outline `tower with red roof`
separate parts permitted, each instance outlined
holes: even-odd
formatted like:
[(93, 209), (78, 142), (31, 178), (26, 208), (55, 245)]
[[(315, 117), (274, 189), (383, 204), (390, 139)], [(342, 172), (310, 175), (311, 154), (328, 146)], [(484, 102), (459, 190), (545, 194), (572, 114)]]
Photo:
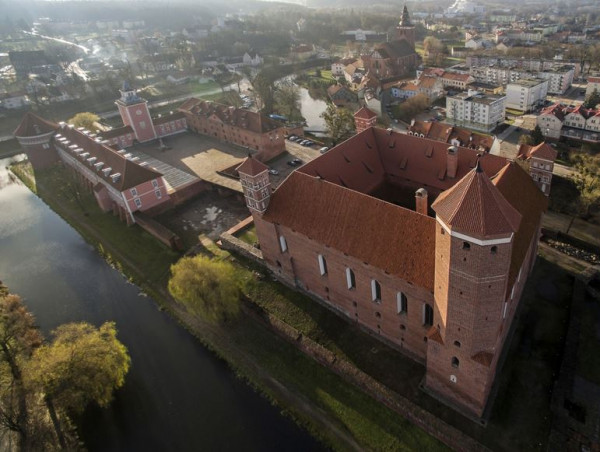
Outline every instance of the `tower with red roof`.
[(122, 119), (125, 126), (131, 126), (135, 135), (136, 140), (141, 143), (153, 140), (157, 138), (157, 134), (150, 114), (146, 100), (138, 96), (136, 90), (132, 88), (127, 80), (120, 91), (121, 97), (115, 103), (117, 106)]

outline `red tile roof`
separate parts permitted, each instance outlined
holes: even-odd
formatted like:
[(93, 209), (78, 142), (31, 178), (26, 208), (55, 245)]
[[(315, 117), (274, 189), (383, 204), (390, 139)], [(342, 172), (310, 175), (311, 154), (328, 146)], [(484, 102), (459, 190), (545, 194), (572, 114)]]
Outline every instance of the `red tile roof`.
[(491, 179), (504, 198), (522, 215), (518, 230), (515, 235), (510, 266), (508, 287), (511, 288), (517, 278), (518, 274), (532, 241), (536, 241), (542, 214), (546, 209), (548, 204), (548, 199), (537, 187), (530, 176), (516, 162), (509, 162), (499, 173)]
[(164, 115), (158, 118), (154, 118), (152, 121), (154, 125), (158, 125), (170, 122), (179, 119), (185, 118), (185, 114), (181, 111), (176, 111), (178, 112), (173, 112), (172, 114)]
[[(295, 170), (271, 196), (271, 200), (263, 219), (285, 226), (320, 243), (349, 255), (411, 283), (433, 290), (435, 259), (435, 219), (341, 186)], [(380, 240), (379, 237), (394, 237), (398, 240)], [(377, 151), (370, 151), (376, 159)], [(374, 239), (365, 240), (366, 236)]]
[(53, 122), (44, 119), (31, 112), (27, 112), (19, 125), (13, 133), (14, 137), (30, 137), (47, 134), (58, 129), (59, 125)]
[(281, 124), (259, 113), (254, 112), (212, 102), (191, 98), (182, 104), (177, 110), (194, 115), (210, 117), (214, 115), (224, 123), (257, 133), (265, 133), (281, 128)]
[(130, 133), (133, 133), (133, 130), (131, 126), (125, 126), (101, 132), (100, 135), (103, 137), (101, 138), (110, 139), (115, 137), (119, 137)]
[(452, 187), (441, 194), (431, 206), (441, 220), (453, 230), (481, 239), (488, 239), (513, 233), (518, 230), (521, 216), (508, 202), (501, 194), (478, 164), (471, 172)]
[(544, 142), (543, 142), (536, 146), (531, 146), (524, 144), (520, 146), (518, 151), (517, 156), (522, 159), (528, 159), (534, 157), (546, 160), (553, 161), (553, 163), (559, 153), (552, 147)]
[(236, 169), (239, 173), (247, 174), (251, 176), (255, 176), (269, 169), (266, 165), (253, 158), (254, 157), (250, 156), (244, 160)]
[[(115, 150), (108, 146), (96, 141), (78, 130), (67, 125), (59, 128), (58, 133), (64, 137), (69, 141), (69, 146), (74, 145), (80, 147), (90, 154), (87, 158), (96, 157), (95, 163), (104, 163), (103, 167), (97, 172), (98, 176), (106, 181), (110, 185), (119, 191), (123, 191), (136, 186), (142, 183), (161, 177), (161, 173), (150, 168), (142, 166), (139, 164), (126, 158)], [(121, 173), (121, 177), (115, 182), (112, 181), (111, 174)], [(102, 169), (111, 168), (111, 172), (105, 176)], [(67, 152), (72, 152), (72, 150), (67, 150)], [(57, 145), (61, 146), (58, 142)]]
[(371, 110), (366, 107), (361, 107), (358, 111), (354, 113), (354, 117), (360, 119), (372, 119), (372, 118), (377, 116), (377, 114)]

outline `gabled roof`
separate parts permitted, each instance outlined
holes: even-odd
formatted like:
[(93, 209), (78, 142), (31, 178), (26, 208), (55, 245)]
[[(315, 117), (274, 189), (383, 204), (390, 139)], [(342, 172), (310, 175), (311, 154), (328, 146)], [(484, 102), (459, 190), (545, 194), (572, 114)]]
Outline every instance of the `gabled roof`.
[(354, 113), (354, 117), (360, 119), (372, 119), (372, 118), (377, 116), (376, 113), (366, 107), (361, 107), (358, 111)]
[[(271, 196), (271, 200), (263, 218), (267, 221), (285, 226), (331, 248), (347, 254), (414, 284), (433, 290), (435, 259), (435, 219), (341, 186), (295, 170)], [(379, 240), (378, 237), (398, 238), (398, 240)], [(370, 236), (373, 240), (364, 240)]]
[(553, 161), (557, 158), (558, 152), (552, 147), (546, 143), (542, 142), (536, 146), (522, 145), (519, 148), (517, 156), (523, 159), (528, 159), (534, 157), (546, 160)]
[(266, 165), (260, 162), (251, 156), (249, 156), (235, 169), (239, 173), (243, 173), (251, 176), (255, 176), (269, 169)]
[(383, 43), (374, 50), (378, 53), (385, 59), (390, 58), (398, 58), (407, 56), (415, 54), (415, 50), (408, 41), (403, 39), (399, 40)]
[[(69, 141), (69, 146), (76, 145), (90, 154), (87, 158), (96, 157), (95, 163), (104, 163), (103, 167), (97, 171), (98, 176), (108, 182), (109, 185), (120, 191), (123, 191), (135, 187), (139, 184), (162, 177), (161, 173), (150, 168), (146, 167), (126, 158), (115, 150), (108, 146), (88, 136), (75, 128), (68, 125), (65, 125), (59, 128), (57, 132)], [(114, 183), (110, 175), (120, 173), (121, 177)], [(101, 169), (111, 168), (111, 172), (105, 176)], [(62, 147), (60, 140), (56, 144)], [(67, 148), (67, 152), (74, 152)]]
[(441, 194), (431, 206), (441, 220), (453, 230), (478, 238), (488, 239), (513, 233), (517, 231), (521, 220), (521, 214), (504, 199), (500, 192), (492, 183), (489, 178), (483, 171), (478, 163), (471, 172), (452, 187)]
[(18, 126), (12, 134), (16, 137), (32, 137), (49, 133), (58, 129), (60, 125), (44, 119), (31, 112), (26, 112), (19, 126)]
[(191, 98), (184, 102), (178, 109), (179, 111), (199, 116), (211, 117), (218, 120), (223, 123), (244, 129), (256, 133), (266, 133), (281, 128), (281, 124), (259, 113), (254, 112), (208, 101)]

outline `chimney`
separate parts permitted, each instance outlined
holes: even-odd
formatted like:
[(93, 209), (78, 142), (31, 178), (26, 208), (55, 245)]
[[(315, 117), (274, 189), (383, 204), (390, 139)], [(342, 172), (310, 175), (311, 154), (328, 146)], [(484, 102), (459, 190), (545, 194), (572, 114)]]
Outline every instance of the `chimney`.
[(424, 215), (428, 215), (428, 192), (423, 188), (419, 188), (415, 193), (416, 208), (416, 212)]
[(458, 162), (458, 148), (455, 146), (450, 146), (447, 151), (447, 175), (450, 179), (456, 177)]

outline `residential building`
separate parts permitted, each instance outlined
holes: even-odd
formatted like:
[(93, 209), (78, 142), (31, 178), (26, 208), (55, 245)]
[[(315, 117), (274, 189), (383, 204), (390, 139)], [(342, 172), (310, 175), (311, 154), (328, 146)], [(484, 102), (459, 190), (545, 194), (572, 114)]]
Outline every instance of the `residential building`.
[(332, 85), (327, 89), (327, 93), (329, 98), (333, 104), (339, 107), (357, 103), (358, 99), (356, 94), (349, 89), (343, 85), (335, 84), (337, 85)]
[(574, 67), (570, 65), (557, 66), (553, 68), (538, 71), (534, 71), (518, 68), (514, 68), (502, 66), (488, 65), (490, 66), (471, 66), (471, 74), (476, 81), (480, 82), (504, 85), (507, 85), (521, 79), (540, 78), (548, 81), (548, 85), (547, 92), (551, 94), (562, 94), (570, 88), (574, 77)]
[(249, 51), (244, 53), (243, 57), (242, 58), (243, 65), (248, 66), (253, 66), (253, 67), (262, 65), (264, 61), (264, 60), (256, 51), (252, 50)]
[(550, 193), (554, 162), (557, 156), (557, 151), (547, 143), (543, 142), (536, 146), (532, 146), (524, 144), (519, 146), (517, 157), (527, 162), (529, 166), (529, 172), (532, 179), (545, 196), (549, 196)]
[(595, 143), (600, 143), (600, 109), (586, 109), (581, 105), (574, 107), (558, 104), (553, 104), (543, 110), (537, 118), (537, 124), (546, 138), (557, 139), (562, 137), (574, 140)]
[(489, 154), (478, 157), (478, 151), (448, 145), (441, 142), (371, 127), (296, 170), (274, 191), (270, 190), (268, 167), (250, 158), (238, 167), (247, 203), (254, 220), (264, 262), (276, 277), (311, 295), (340, 315), (361, 326), (426, 366), (424, 389), (461, 412), (480, 417), (486, 408), (493, 384), (525, 283), (535, 261), (541, 220), (547, 201), (526, 172), (514, 162)]
[(474, 91), (469, 91), (446, 97), (446, 108), (447, 122), (464, 127), (485, 132), (490, 132), (503, 122), (505, 117), (505, 110), (506, 96), (487, 95)]
[(358, 134), (370, 127), (374, 127), (376, 123), (377, 119), (377, 114), (368, 108), (363, 107), (354, 113), (355, 127)]
[(285, 149), (285, 135), (283, 125), (259, 113), (207, 101), (191, 98), (182, 104), (178, 110), (184, 115), (188, 128), (194, 132), (211, 136), (221, 140), (257, 151), (257, 160), (266, 161), (282, 153)]
[(587, 84), (585, 96), (588, 97), (596, 90), (599, 94), (600, 92), (600, 76), (591, 76), (587, 78)]
[(524, 113), (531, 111), (544, 102), (548, 91), (548, 80), (536, 79), (521, 79), (514, 82), (507, 84), (506, 91), (506, 108), (512, 109)]
[(470, 130), (454, 126), (441, 122), (412, 120), (407, 133), (411, 135), (443, 142), (453, 146), (458, 146), (476, 150), (481, 152), (497, 154), (500, 149), (500, 144), (495, 136), (479, 133), (475, 133)]

